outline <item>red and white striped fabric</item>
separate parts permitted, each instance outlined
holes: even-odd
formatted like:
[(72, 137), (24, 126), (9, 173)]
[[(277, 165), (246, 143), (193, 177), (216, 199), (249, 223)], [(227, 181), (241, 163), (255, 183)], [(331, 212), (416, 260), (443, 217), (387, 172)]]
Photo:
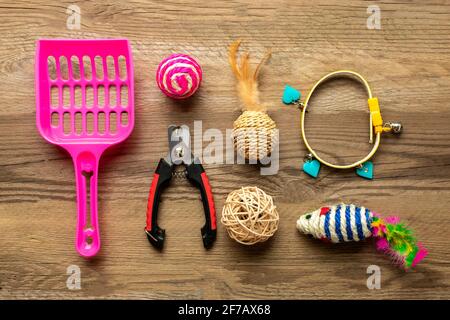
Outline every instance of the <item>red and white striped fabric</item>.
[(156, 80), (159, 87), (163, 93), (170, 97), (177, 99), (182, 99), (187, 98), (194, 94), (200, 85), (202, 78), (202, 69), (195, 59), (185, 54), (172, 54), (161, 62), (158, 67), (156, 75)]

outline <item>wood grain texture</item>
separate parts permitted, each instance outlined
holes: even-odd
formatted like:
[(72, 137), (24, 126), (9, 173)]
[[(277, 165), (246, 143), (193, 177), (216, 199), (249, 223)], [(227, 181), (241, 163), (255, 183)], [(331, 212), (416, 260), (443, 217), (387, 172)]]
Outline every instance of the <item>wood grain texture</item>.
[[(0, 111), (0, 298), (144, 298), (148, 299), (209, 298), (275, 298), (279, 299), (370, 298), (379, 299), (450, 298), (450, 255), (448, 230), (450, 225), (450, 1), (378, 1), (381, 11), (381, 30), (366, 29), (367, 7), (376, 1), (299, 1), (287, 0), (257, 1), (232, 0), (228, 1), (61, 1), (3, 0), (0, 4), (0, 94), (3, 102)], [(98, 257), (90, 262), (80, 258), (73, 247), (76, 217), (74, 175), (71, 160), (64, 151), (44, 142), (35, 128), (34, 61), (35, 40), (42, 37), (65, 38), (128, 37), (132, 44), (135, 67), (136, 127), (131, 137), (119, 147), (108, 151), (102, 159), (99, 179), (99, 213), (103, 247)], [(269, 104), (269, 112), (280, 128), (280, 169), (277, 175), (261, 176), (256, 166), (215, 164), (205, 165), (214, 193), (219, 218), (226, 194), (243, 185), (256, 185), (273, 195), (281, 216), (280, 229), (272, 240), (260, 246), (244, 247), (232, 242), (220, 224), (216, 244), (210, 252), (203, 249), (199, 230), (203, 223), (202, 207), (198, 192), (186, 182), (174, 183), (163, 196), (160, 224), (166, 229), (168, 238), (162, 254), (150, 247), (143, 231), (148, 191), (157, 162), (167, 151), (166, 127), (172, 123), (192, 124), (194, 120), (203, 120), (203, 128), (228, 129), (240, 113), (233, 77), (227, 62), (226, 46), (237, 38), (243, 39), (243, 48), (250, 51), (255, 62), (270, 47), (273, 51), (273, 57), (261, 75), (261, 99)], [(309, 178), (299, 170), (306, 150), (300, 138), (298, 110), (281, 105), (280, 98), (286, 82), (299, 88), (305, 93), (325, 73), (344, 68), (361, 72), (369, 81), (375, 95), (379, 97), (384, 120), (401, 120), (406, 130), (400, 137), (385, 137), (374, 160), (376, 180), (368, 181), (357, 178), (352, 171), (340, 172), (324, 168), (316, 181)], [(304, 212), (338, 201), (359, 203), (383, 214), (397, 214), (414, 229), (431, 253), (414, 272), (406, 273), (396, 269), (368, 243), (328, 246), (298, 234), (294, 221)], [(312, 144), (328, 159), (346, 163), (367, 152), (368, 123), (363, 90), (353, 83), (340, 80), (325, 85), (312, 102), (308, 132)], [(163, 96), (155, 84), (154, 73), (160, 60), (171, 52), (185, 52), (198, 58), (204, 70), (204, 81), (200, 91), (188, 102), (175, 102)], [(73, 264), (81, 267), (83, 289), (71, 291), (66, 288), (66, 268)], [(366, 268), (372, 264), (380, 266), (382, 271), (381, 290), (368, 290)], [(74, 2), (81, 8), (81, 30), (68, 30), (66, 8)]]

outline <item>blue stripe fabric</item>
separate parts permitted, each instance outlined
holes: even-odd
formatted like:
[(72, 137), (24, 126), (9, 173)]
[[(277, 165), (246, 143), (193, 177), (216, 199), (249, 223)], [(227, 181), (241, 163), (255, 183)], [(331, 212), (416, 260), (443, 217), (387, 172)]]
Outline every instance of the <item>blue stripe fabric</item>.
[(346, 222), (346, 228), (347, 236), (349, 241), (353, 240), (353, 233), (351, 227), (350, 207), (349, 205), (348, 205), (347, 204), (345, 212)]
[(357, 207), (355, 209), (355, 219), (359, 240), (361, 240), (365, 239), (362, 227), (361, 220), (361, 208)]
[(365, 214), (368, 231), (369, 229), (371, 233), (372, 231), (372, 225), (371, 227), (372, 220), (369, 214), (370, 212), (366, 207), (365, 210)]
[(335, 231), (337, 235), (340, 242), (343, 242), (344, 240), (341, 230), (341, 220), (340, 222), (341, 216), (341, 207), (339, 204), (336, 209), (335, 216)]
[(325, 215), (325, 220), (324, 224), (325, 234), (327, 239), (331, 240), (331, 236), (329, 228), (330, 213), (329, 213)]

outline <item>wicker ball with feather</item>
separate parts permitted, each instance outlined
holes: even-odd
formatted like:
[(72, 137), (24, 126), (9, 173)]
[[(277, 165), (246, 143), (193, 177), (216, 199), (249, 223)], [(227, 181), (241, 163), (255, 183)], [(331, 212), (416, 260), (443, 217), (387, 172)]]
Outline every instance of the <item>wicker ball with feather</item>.
[(268, 51), (254, 70), (250, 66), (249, 52), (241, 55), (239, 63), (237, 60), (237, 54), (241, 41), (237, 40), (229, 48), (229, 60), (232, 70), (238, 81), (237, 87), (239, 96), (241, 100), (243, 113), (234, 121), (233, 128), (233, 142), (238, 153), (246, 159), (253, 161), (260, 161), (270, 155), (277, 140), (277, 133), (276, 124), (267, 113), (265, 104), (260, 102), (258, 86), (258, 76), (263, 65), (271, 55)]

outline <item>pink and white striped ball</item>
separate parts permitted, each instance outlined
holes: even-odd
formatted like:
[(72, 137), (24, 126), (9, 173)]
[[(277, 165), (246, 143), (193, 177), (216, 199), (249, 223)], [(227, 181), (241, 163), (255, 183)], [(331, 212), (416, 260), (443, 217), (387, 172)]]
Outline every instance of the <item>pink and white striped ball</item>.
[(161, 62), (157, 68), (156, 77), (157, 84), (163, 93), (170, 97), (177, 99), (184, 99), (193, 95), (199, 87), (202, 79), (202, 70), (196, 59), (184, 54), (172, 54)]

